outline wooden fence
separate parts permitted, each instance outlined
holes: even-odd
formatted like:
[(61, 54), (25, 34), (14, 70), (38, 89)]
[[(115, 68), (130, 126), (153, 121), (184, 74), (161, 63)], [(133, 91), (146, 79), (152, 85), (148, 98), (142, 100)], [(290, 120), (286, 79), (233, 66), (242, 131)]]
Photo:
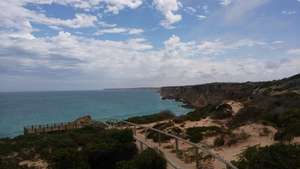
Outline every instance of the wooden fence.
[(64, 122), (60, 123), (47, 124), (41, 125), (33, 125), (24, 127), (24, 134), (34, 134), (45, 133), (59, 131), (64, 131), (74, 129), (82, 128), (84, 126), (82, 125), (77, 123), (71, 122)]

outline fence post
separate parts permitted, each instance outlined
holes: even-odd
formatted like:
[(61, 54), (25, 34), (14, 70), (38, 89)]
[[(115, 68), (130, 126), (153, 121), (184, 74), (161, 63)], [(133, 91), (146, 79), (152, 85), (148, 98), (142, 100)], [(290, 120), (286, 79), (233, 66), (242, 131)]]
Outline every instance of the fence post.
[(158, 142), (159, 148), (161, 145), (161, 134), (162, 133), (158, 132)]
[(147, 141), (147, 136), (148, 128), (146, 128), (145, 131), (145, 141)]
[(137, 130), (135, 124), (134, 126), (134, 135), (136, 136), (137, 135), (137, 131), (135, 130)]
[(143, 145), (142, 141), (138, 141), (140, 142), (140, 149), (142, 153), (143, 150)]
[(196, 168), (199, 169), (200, 168), (199, 159), (199, 150), (196, 146), (195, 148), (195, 154)]
[(178, 158), (179, 156), (179, 149), (178, 140), (179, 139), (175, 138), (175, 144), (176, 154)]

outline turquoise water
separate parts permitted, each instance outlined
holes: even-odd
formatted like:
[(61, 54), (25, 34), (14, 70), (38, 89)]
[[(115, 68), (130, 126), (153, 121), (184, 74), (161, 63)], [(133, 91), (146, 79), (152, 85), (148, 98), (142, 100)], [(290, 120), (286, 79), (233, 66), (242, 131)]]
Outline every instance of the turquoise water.
[(172, 111), (176, 114), (182, 114), (187, 112), (188, 110), (181, 107), (181, 104), (173, 101), (165, 100), (161, 100), (159, 93), (148, 90), (113, 90), (115, 91), (105, 90), (101, 91), (75, 91), (53, 92), (24, 92), (0, 93), (0, 137), (11, 137), (23, 133), (23, 127), (27, 125), (70, 121), (84, 115), (91, 115), (93, 119), (97, 119), (101, 120), (106, 119), (119, 119), (126, 118), (131, 116), (151, 114), (167, 109)]

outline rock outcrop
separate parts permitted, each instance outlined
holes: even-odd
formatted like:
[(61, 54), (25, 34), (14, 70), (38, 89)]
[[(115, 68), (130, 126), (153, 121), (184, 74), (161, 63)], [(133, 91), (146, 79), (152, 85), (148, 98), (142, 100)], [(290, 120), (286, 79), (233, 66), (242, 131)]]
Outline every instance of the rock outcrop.
[(185, 86), (161, 87), (160, 93), (163, 99), (172, 99), (183, 102), (195, 108), (200, 108), (204, 107), (209, 104), (220, 104), (228, 100), (233, 100), (237, 101), (242, 102), (250, 101), (263, 96), (269, 96), (280, 95), (288, 93), (293, 93), (300, 94), (300, 74), (288, 78), (284, 79), (265, 82), (256, 82), (234, 83), (212, 83), (199, 85)]

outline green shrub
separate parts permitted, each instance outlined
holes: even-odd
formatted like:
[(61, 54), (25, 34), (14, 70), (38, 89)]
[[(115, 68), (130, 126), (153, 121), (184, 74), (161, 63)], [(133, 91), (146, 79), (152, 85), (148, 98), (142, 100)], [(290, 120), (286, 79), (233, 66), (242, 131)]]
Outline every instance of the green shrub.
[(201, 141), (202, 140), (204, 136), (210, 136), (220, 133), (222, 133), (222, 129), (216, 126), (209, 126), (207, 127), (194, 127), (188, 128), (186, 129), (186, 133), (190, 141), (195, 142), (196, 142), (196, 143)]
[(170, 132), (175, 135), (181, 135), (183, 131), (178, 127), (174, 127), (170, 129), (172, 130)]
[[(34, 135), (36, 134), (19, 136), (11, 139), (0, 139), (0, 169), (14, 169), (18, 163), (23, 159), (29, 160), (33, 160), (36, 155), (40, 155), (40, 159), (46, 160), (52, 169), (96, 169), (101, 168), (110, 169), (114, 169), (117, 162), (125, 160), (131, 160), (137, 153), (137, 149), (133, 137), (133, 132), (129, 129), (119, 130), (115, 129), (111, 130), (103, 130), (103, 128), (88, 127), (84, 128), (62, 132), (57, 132)], [(15, 152), (18, 153), (16, 157), (13, 156), (7, 157)], [(5, 156), (5, 160), (1, 161), (3, 156)]]
[(233, 163), (237, 168), (242, 169), (299, 169), (300, 167), (300, 145), (292, 145), (278, 144), (274, 144), (274, 145), (263, 147), (258, 147), (256, 146), (247, 148), (245, 151), (240, 154), (238, 160), (233, 162)]
[(250, 136), (250, 135), (243, 131), (240, 133), (235, 134), (237, 133), (231, 133), (229, 134), (229, 138), (227, 142), (228, 147), (229, 146), (239, 143), (237, 142), (241, 142), (248, 139)]
[(217, 147), (223, 146), (225, 143), (224, 136), (220, 136), (220, 137), (215, 138), (214, 142), (214, 146)]
[(90, 168), (86, 158), (84, 154), (80, 152), (75, 149), (65, 148), (61, 149), (55, 150), (51, 156), (52, 156), (51, 163), (51, 168), (54, 169), (88, 169)]
[(186, 118), (187, 120), (196, 121), (200, 120), (209, 116), (210, 114), (211, 116), (211, 112), (215, 111), (216, 107), (216, 105), (209, 104), (202, 108), (199, 108), (191, 112), (187, 113)]
[(149, 148), (145, 150), (134, 159), (135, 163), (136, 169), (166, 169), (167, 164), (165, 159), (163, 156), (152, 149), (149, 149)]
[(188, 120), (188, 117), (185, 115), (179, 115), (181, 116), (176, 116), (173, 120), (174, 122), (178, 124), (182, 123), (187, 120)]
[[(167, 141), (171, 139), (171, 137), (164, 134), (161, 134), (157, 132), (152, 130), (148, 130), (148, 133), (147, 138), (152, 139), (153, 139), (154, 142), (158, 142), (160, 140), (162, 142)], [(173, 123), (169, 121), (170, 122), (159, 123), (153, 126), (153, 128), (160, 130), (162, 130), (162, 131), (168, 128), (173, 126), (174, 125)]]
[(167, 168), (167, 164), (165, 159), (162, 155), (162, 154), (156, 152), (155, 150), (149, 148), (145, 150), (140, 154), (138, 155), (132, 160), (130, 161), (122, 161), (117, 163), (117, 165), (116, 169), (165, 169)]
[(166, 120), (175, 118), (175, 116), (172, 112), (168, 110), (163, 110), (165, 111), (162, 111), (156, 114), (141, 116), (132, 117), (127, 119), (127, 121), (138, 124), (143, 124), (152, 123), (154, 122)]
[(125, 144), (119, 144), (117, 145), (100, 148), (100, 147), (96, 150), (90, 151), (88, 152), (89, 162), (91, 169), (105, 168), (106, 169), (115, 169), (118, 162), (120, 161), (127, 160), (131, 160), (137, 153), (137, 149), (135, 144), (133, 143), (127, 143)]
[(1, 156), (0, 158), (0, 169), (25, 169), (25, 167), (23, 167), (19, 166), (16, 160), (6, 159), (1, 159)]
[(116, 169), (137, 169), (135, 163), (135, 161), (133, 160), (129, 161), (121, 161), (116, 164)]
[(267, 114), (263, 116), (265, 121), (267, 121), (274, 125), (274, 126), (278, 128), (278, 132), (275, 134), (274, 139), (280, 141), (289, 141), (293, 139), (294, 137), (299, 136), (300, 136), (300, 129), (299, 131), (300, 125), (300, 109), (291, 109), (287, 111), (279, 114)]
[(232, 109), (230, 105), (226, 104), (221, 104), (223, 105), (217, 106), (216, 110), (212, 111), (210, 117), (213, 119), (223, 119), (228, 118), (232, 116)]

